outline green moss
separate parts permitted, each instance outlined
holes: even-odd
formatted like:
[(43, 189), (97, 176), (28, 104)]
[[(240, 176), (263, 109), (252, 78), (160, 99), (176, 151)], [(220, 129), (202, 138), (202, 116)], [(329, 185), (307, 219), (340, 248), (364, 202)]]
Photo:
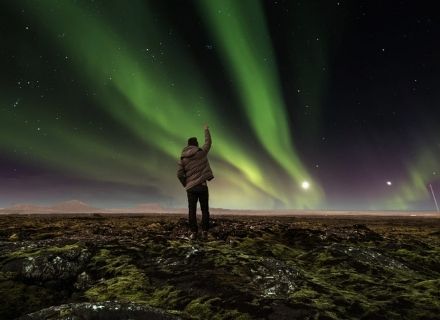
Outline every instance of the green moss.
[(144, 302), (148, 299), (144, 292), (148, 287), (145, 282), (143, 275), (139, 273), (135, 274), (132, 273), (126, 276), (119, 276), (99, 282), (97, 285), (87, 290), (84, 294), (89, 300), (98, 302), (110, 300), (115, 300), (127, 302)]
[(96, 269), (104, 273), (104, 275), (120, 275), (127, 274), (138, 269), (133, 265), (131, 263), (131, 258), (126, 255), (112, 255), (109, 249), (101, 249), (91, 260), (90, 264), (95, 266)]
[(362, 273), (348, 272), (349, 273), (345, 273), (346, 277), (347, 277), (345, 281), (343, 281), (344, 285), (348, 283), (358, 285), (358, 284), (369, 285), (375, 285), (376, 283), (371, 278), (371, 276)]
[(245, 252), (251, 254), (255, 254), (260, 253), (261, 255), (261, 250), (265, 251), (267, 250), (266, 246), (268, 245), (268, 241), (261, 238), (254, 238), (246, 237), (240, 242), (239, 242), (237, 247), (239, 248), (241, 252)]
[(304, 251), (297, 249), (292, 248), (279, 243), (275, 243), (270, 245), (270, 249), (273, 255), (278, 258), (280, 259), (287, 260), (292, 260), (304, 253)]
[[(421, 228), (412, 230), (402, 226), (393, 231), (393, 235), (374, 242), (350, 242), (350, 246), (384, 254), (368, 261), (368, 254), (358, 257), (334, 250), (336, 241), (331, 239), (315, 239), (312, 246), (306, 230), (298, 234), (293, 245), (283, 237), (283, 230), (277, 232), (272, 218), (268, 219), (269, 232), (260, 225), (257, 233), (246, 228), (249, 237), (230, 237), (233, 241), (188, 242), (177, 239), (173, 235), (157, 237), (145, 232), (137, 233), (158, 218), (127, 219), (113, 218), (95, 222), (90, 219), (63, 219), (58, 227), (74, 233), (76, 239), (81, 236), (90, 239), (90, 234), (83, 231), (105, 226), (114, 229), (114, 240), (106, 243), (97, 232), (96, 243), (90, 245), (96, 252), (85, 269), (89, 279), (84, 279), (86, 290), (73, 287), (73, 283), (63, 283), (63, 292), (55, 292), (56, 281), (33, 284), (31, 279), (22, 284), (13, 272), (0, 273), (0, 319), (16, 317), (19, 312), (32, 312), (51, 305), (59, 305), (64, 296), (64, 302), (76, 302), (85, 298), (91, 301), (114, 300), (136, 302), (167, 310), (185, 319), (212, 319), (216, 320), (262, 318), (276, 318), (279, 312), (286, 314), (287, 310), (277, 309), (276, 305), (282, 304), (294, 308), (305, 317), (320, 319), (358, 319), (362, 318), (413, 319), (430, 319), (438, 317), (440, 311), (439, 286), (440, 245), (437, 235), (431, 237), (419, 236)], [(286, 293), (289, 297), (273, 300), (262, 298), (262, 290), (273, 272), (267, 265), (274, 258), (300, 275)], [(32, 243), (40, 248), (27, 248), (2, 255), (0, 264), (4, 264), (10, 259), (20, 259), (42, 255), (80, 252), (83, 247), (80, 243), (47, 247), (51, 240)], [(58, 229), (47, 228), (48, 219), (32, 221), (28, 226), (32, 240), (50, 238), (49, 231)], [(387, 256), (403, 263), (407, 268), (387, 268)], [(321, 229), (316, 219), (303, 223), (303, 227)], [(230, 228), (245, 228), (255, 222), (249, 221)], [(194, 259), (184, 260), (195, 249), (199, 250)], [(21, 264), (14, 262), (8, 266), (8, 271)], [(203, 279), (209, 279), (210, 283), (203, 289)], [(22, 221), (16, 229), (21, 230), (26, 223)], [(166, 225), (166, 230), (172, 231), (175, 225)], [(387, 226), (383, 226), (384, 233), (391, 229)], [(131, 241), (127, 240), (127, 234), (133, 235)], [(348, 245), (346, 240), (341, 240), (341, 245)], [(38, 222), (42, 227), (38, 232)]]
[(185, 293), (179, 290), (176, 290), (175, 287), (169, 285), (161, 288), (156, 289), (148, 298), (148, 304), (152, 306), (159, 307), (167, 309), (177, 309), (184, 305), (188, 302), (189, 298), (185, 297)]
[(412, 301), (413, 307), (407, 312), (414, 317), (419, 317), (423, 314), (425, 318), (430, 318), (438, 315), (438, 311), (440, 310), (440, 279), (435, 279), (431, 280), (422, 281), (417, 283), (411, 288), (413, 290), (407, 290), (402, 294), (398, 297), (402, 301)]
[(145, 302), (148, 298), (147, 294), (150, 288), (150, 284), (149, 280), (144, 273), (139, 270), (136, 266), (131, 263), (131, 258), (125, 255), (117, 256), (113, 256), (108, 249), (102, 249), (93, 257), (91, 261), (92, 268), (96, 268), (98, 272), (100, 272), (106, 277), (84, 293), (85, 297), (92, 301), (100, 301), (113, 300), (137, 302)]
[(413, 286), (419, 290), (422, 290), (427, 293), (434, 294), (438, 295), (440, 298), (440, 279), (435, 279), (433, 280), (429, 280), (418, 282)]
[(317, 254), (314, 259), (314, 262), (319, 265), (326, 265), (330, 263), (334, 258), (328, 251), (322, 251)]
[(308, 288), (304, 288), (291, 294), (290, 297), (294, 300), (307, 300), (315, 298), (319, 295), (317, 292)]
[(213, 312), (211, 309), (211, 303), (212, 303), (214, 299), (207, 299), (202, 297), (193, 300), (185, 307), (184, 311), (188, 314), (194, 319), (208, 319), (212, 318), (213, 314)]
[(109, 249), (100, 249), (90, 262), (90, 268), (94, 269), (100, 275), (105, 278), (84, 293), (84, 296), (91, 301), (99, 301), (114, 300), (130, 302), (143, 303), (153, 306), (175, 311), (184, 307), (190, 300), (184, 293), (172, 286), (168, 285), (158, 288), (154, 288), (146, 274), (134, 265), (131, 258), (126, 255), (113, 255)]
[[(308, 280), (304, 287), (290, 295), (290, 299), (292, 303), (300, 303), (305, 304), (309, 308), (319, 311), (319, 318), (333, 319), (344, 318), (358, 318), (362, 316), (366, 310), (377, 308), (382, 303), (374, 298), (365, 296), (369, 287), (376, 295), (379, 291), (380, 287), (375, 286), (367, 276), (345, 268), (342, 264), (325, 269), (321, 267), (316, 270), (312, 264), (310, 269), (304, 271)], [(391, 295), (388, 291), (386, 294), (387, 298)], [(377, 303), (378, 306), (373, 305)]]
[(325, 296), (321, 296), (314, 299), (312, 299), (313, 303), (313, 304), (317, 309), (324, 310), (328, 310), (333, 308), (334, 306), (332, 299), (328, 299), (330, 298)]
[(402, 249), (398, 249), (395, 253), (398, 257), (405, 261), (422, 266), (425, 266), (435, 270), (440, 263), (440, 249), (430, 250), (424, 250), (416, 251), (416, 249), (412, 250)]
[(225, 246), (219, 246), (206, 250), (208, 259), (212, 262), (215, 267), (229, 267), (234, 265), (240, 262), (240, 259), (247, 260), (250, 256), (234, 251), (231, 247), (223, 245)]
[(72, 310), (67, 308), (63, 308), (60, 310), (59, 317), (64, 319), (65, 318), (70, 318), (70, 317), (72, 314)]
[(72, 244), (70, 245), (66, 245), (61, 247), (57, 247), (57, 246), (38, 249), (26, 249), (15, 251), (11, 253), (4, 257), (3, 263), (16, 259), (32, 257), (36, 257), (47, 253), (58, 254), (64, 253), (69, 251), (76, 250), (82, 248), (77, 244)]
[(224, 320), (250, 320), (251, 318), (248, 314), (240, 312), (236, 310), (231, 310), (220, 308), (218, 305), (223, 301), (219, 298), (204, 297), (200, 297), (193, 300), (185, 307), (184, 312), (186, 314), (192, 319), (197, 319)]
[(228, 320), (250, 320), (252, 319), (249, 314), (238, 312), (240, 311), (234, 310), (226, 310), (225, 312), (219, 315), (217, 319)]
[(56, 247), (58, 246), (52, 247), (50, 247), (46, 249), (48, 252), (55, 253), (61, 253), (70, 251), (75, 250), (81, 248), (79, 244), (77, 243), (74, 244), (66, 245), (62, 247)]

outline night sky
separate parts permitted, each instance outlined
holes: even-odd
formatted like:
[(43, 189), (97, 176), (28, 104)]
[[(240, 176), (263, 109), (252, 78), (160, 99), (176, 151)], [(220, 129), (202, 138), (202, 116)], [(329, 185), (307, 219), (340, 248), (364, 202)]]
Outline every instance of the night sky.
[(99, 207), (126, 207), (141, 203), (158, 202), (167, 207), (186, 207), (186, 194), (176, 177), (177, 161), (188, 137), (196, 136), (203, 142), (203, 124), (209, 124), (213, 140), (210, 159), (215, 178), (210, 184), (210, 206), (228, 208), (253, 208), (407, 210), (435, 210), (429, 184), (440, 195), (440, 66), (439, 17), (433, 1), (311, 1), (203, 0), (197, 1), (1, 0), (0, 8), (0, 208), (17, 203), (47, 204), (76, 198)]

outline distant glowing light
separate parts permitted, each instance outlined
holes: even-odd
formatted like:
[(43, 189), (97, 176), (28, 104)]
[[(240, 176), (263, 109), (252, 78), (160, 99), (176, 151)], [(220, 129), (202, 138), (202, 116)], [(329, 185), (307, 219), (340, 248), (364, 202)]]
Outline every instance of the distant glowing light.
[(389, 187), (390, 185), (391, 187), (392, 183), (391, 181), (387, 181), (386, 183)]
[(306, 190), (310, 188), (310, 183), (308, 181), (304, 181), (303, 183), (302, 181), (301, 187)]

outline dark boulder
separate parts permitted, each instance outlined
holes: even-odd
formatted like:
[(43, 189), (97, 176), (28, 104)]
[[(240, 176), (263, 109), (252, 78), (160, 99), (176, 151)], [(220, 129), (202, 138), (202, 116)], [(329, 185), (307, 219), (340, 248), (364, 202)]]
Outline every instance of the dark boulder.
[(180, 319), (179, 317), (172, 315), (161, 310), (140, 304), (111, 302), (89, 303), (74, 303), (50, 307), (21, 317), (16, 320), (44, 320), (48, 319), (55, 320), (114, 320), (137, 319), (142, 320), (146, 319), (151, 320), (176, 320)]
[(51, 280), (65, 280), (75, 278), (85, 267), (91, 255), (87, 248), (74, 244), (76, 245), (67, 245), (63, 247), (53, 247), (45, 248), (35, 251), (15, 252), (8, 257), (1, 267), (1, 272), (5, 273), (14, 274), (17, 278), (39, 282), (43, 282)]

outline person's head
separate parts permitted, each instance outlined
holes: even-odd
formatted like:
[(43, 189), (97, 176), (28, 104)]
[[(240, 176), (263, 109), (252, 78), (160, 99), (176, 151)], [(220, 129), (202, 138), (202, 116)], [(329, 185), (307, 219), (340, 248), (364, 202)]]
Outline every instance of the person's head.
[(196, 137), (192, 137), (188, 139), (188, 146), (194, 146), (198, 147), (199, 145)]

